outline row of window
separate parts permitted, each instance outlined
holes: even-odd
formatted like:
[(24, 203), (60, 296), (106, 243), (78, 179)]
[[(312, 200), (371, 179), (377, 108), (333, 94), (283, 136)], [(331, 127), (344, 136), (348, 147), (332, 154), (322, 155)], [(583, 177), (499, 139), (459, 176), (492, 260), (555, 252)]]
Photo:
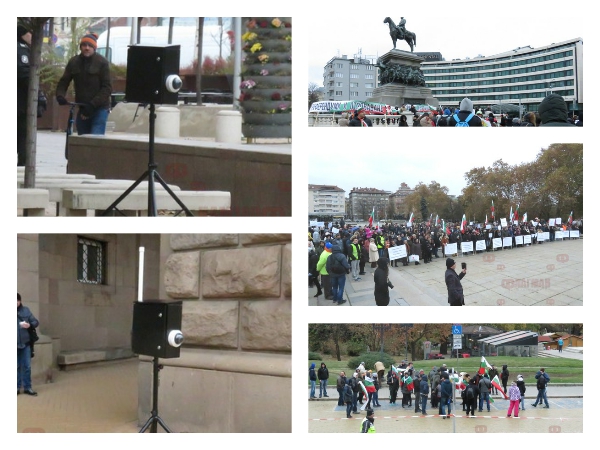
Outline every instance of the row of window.
[[(452, 68), (430, 69), (423, 65), (423, 72), (425, 75), (430, 74), (456, 73), (477, 72), (474, 74), (466, 74), (459, 77), (464, 78), (493, 77), (498, 76), (547, 70), (551, 70), (557, 68), (572, 66), (574, 61), (570, 59), (564, 61), (560, 61), (552, 63), (536, 65), (531, 67), (515, 68), (508, 70), (501, 70), (495, 71), (490, 67), (462, 68)], [(514, 64), (508, 67), (514, 67), (520, 64)], [(489, 72), (483, 72), (488, 70), (492, 70)]]
[[(554, 51), (563, 48), (570, 48), (570, 50), (548, 54), (549, 50), (545, 49), (540, 51), (529, 53), (527, 56), (523, 55), (524, 59), (518, 60), (519, 56), (510, 55), (510, 56), (495, 58), (494, 61), (484, 61), (476, 59), (467, 61), (461, 61), (449, 64), (442, 64), (445, 66), (463, 66), (482, 65), (488, 63), (490, 64), (490, 68), (500, 68), (528, 64), (573, 56), (573, 52), (572, 48), (575, 44), (568, 44), (551, 50)], [(481, 67), (473, 67), (471, 68), (466, 67), (457, 70), (469, 71), (472, 70), (481, 70)], [(508, 62), (498, 64), (497, 61), (506, 61)], [(531, 57), (536, 55), (544, 55), (537, 57)]]
[[(483, 80), (477, 81), (477, 85), (489, 85), (504, 84), (524, 82), (543, 80), (552, 80), (558, 78), (569, 77), (574, 75), (574, 71), (572, 70), (567, 70), (552, 72), (544, 74), (530, 75), (529, 76), (517, 77), (502, 78), (491, 80)], [(445, 81), (449, 79), (448, 77), (428, 77), (426, 78), (428, 86), (463, 86), (467, 86), (472, 83), (467, 82), (459, 83), (461, 82), (449, 83), (434, 83), (435, 80), (441, 80)]]
[(559, 81), (527, 84), (521, 85), (509, 85), (501, 87), (486, 88), (478, 87), (473, 87), (464, 83), (451, 83), (429, 84), (427, 85), (436, 93), (443, 92), (438, 88), (449, 87), (458, 88), (456, 89), (447, 91), (448, 93), (452, 92), (456, 92), (456, 90), (463, 91), (470, 93), (479, 93), (505, 91), (524, 91), (540, 89), (545, 89), (569, 86), (574, 86), (574, 80), (563, 80)]
[[(337, 78), (344, 78), (344, 74), (340, 72), (335, 72), (334, 77)], [(374, 79), (375, 76), (372, 74), (365, 74), (364, 77), (364, 79), (370, 79), (370, 80)], [(351, 79), (356, 79), (361, 78), (359, 74), (355, 74), (354, 73), (350, 74), (350, 76)]]
[[(509, 94), (496, 94), (498, 95), (481, 96), (473, 97), (472, 100), (479, 102), (487, 102), (492, 104), (497, 102), (511, 100), (512, 96)], [(435, 97), (439, 100), (441, 104), (455, 103), (457, 104), (461, 102), (464, 97), (464, 95), (449, 97), (444, 97), (444, 92), (435, 92)], [(532, 99), (541, 99), (547, 96), (549, 92), (543, 91), (541, 92), (529, 92), (523, 95), (522, 101), (526, 101)], [(563, 90), (559, 90), (553, 89), (552, 92), (561, 95), (562, 97), (573, 96), (575, 91), (571, 89)], [(456, 92), (446, 92), (450, 95), (456, 95)]]

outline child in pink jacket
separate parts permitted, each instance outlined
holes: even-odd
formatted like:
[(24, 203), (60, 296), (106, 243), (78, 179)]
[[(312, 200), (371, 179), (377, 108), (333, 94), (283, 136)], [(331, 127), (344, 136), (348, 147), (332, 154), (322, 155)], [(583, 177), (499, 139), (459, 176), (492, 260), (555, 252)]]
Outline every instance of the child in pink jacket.
[(511, 413), (512, 413), (514, 408), (514, 418), (518, 418), (519, 409), (519, 405), (521, 397), (520, 391), (517, 385), (516, 381), (513, 381), (508, 391), (508, 396), (510, 400), (510, 404), (508, 410), (507, 417), (511, 417)]

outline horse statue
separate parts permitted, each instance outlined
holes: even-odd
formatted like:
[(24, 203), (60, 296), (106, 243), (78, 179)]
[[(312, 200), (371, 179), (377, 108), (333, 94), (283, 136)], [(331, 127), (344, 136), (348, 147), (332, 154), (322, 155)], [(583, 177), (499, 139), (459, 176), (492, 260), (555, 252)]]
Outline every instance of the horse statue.
[(389, 24), (390, 35), (392, 39), (393, 43), (394, 49), (396, 49), (396, 44), (397, 40), (405, 40), (410, 47), (412, 53), (416, 44), (416, 34), (407, 30), (404, 34), (404, 36), (401, 35), (401, 33), (393, 21), (390, 17), (386, 17), (383, 22)]

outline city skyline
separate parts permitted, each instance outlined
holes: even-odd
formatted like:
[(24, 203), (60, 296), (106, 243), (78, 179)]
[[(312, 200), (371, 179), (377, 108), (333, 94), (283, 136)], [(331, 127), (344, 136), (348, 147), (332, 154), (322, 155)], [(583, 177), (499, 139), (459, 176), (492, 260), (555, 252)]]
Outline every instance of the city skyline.
[[(406, 20), (406, 29), (416, 34), (415, 52), (440, 52), (445, 60), (474, 58), (479, 55), (488, 56), (508, 52), (519, 47), (541, 47), (575, 38), (583, 38), (580, 17), (575, 10), (562, 11), (557, 15), (551, 5), (559, 2), (551, 1), (546, 3), (545, 11), (540, 11), (538, 7), (529, 14), (521, 10), (517, 16), (510, 9), (493, 12), (494, 23), (489, 17), (482, 16), (481, 10), (468, 11), (463, 8), (448, 7), (446, 12), (436, 6), (436, 13), (424, 15), (422, 5), (404, 5), (397, 9), (356, 14), (354, 10), (335, 15), (332, 37), (324, 38), (322, 33), (311, 33), (309, 39), (309, 81), (323, 86), (323, 68), (331, 58), (344, 55), (352, 58), (361, 52), (363, 58), (381, 56), (393, 48), (387, 24), (382, 23), (388, 15), (397, 25), (402, 15)], [(332, 16), (322, 15), (311, 19), (312, 25), (315, 29), (332, 30)], [(396, 49), (410, 51), (406, 41), (398, 41)], [(502, 33), (495, 30), (503, 27), (510, 32)]]

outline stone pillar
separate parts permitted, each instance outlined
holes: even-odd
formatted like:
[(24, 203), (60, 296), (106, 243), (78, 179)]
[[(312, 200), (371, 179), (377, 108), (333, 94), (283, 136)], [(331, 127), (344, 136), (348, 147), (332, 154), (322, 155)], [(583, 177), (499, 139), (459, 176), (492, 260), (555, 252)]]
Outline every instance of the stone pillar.
[[(164, 367), (160, 374), (159, 414), (172, 430), (178, 432), (291, 432), (291, 234), (173, 234), (161, 236), (160, 298), (183, 300), (182, 329), (185, 339), (180, 358), (160, 360)], [(138, 422), (141, 426), (150, 415), (152, 366), (150, 357), (140, 357)]]

